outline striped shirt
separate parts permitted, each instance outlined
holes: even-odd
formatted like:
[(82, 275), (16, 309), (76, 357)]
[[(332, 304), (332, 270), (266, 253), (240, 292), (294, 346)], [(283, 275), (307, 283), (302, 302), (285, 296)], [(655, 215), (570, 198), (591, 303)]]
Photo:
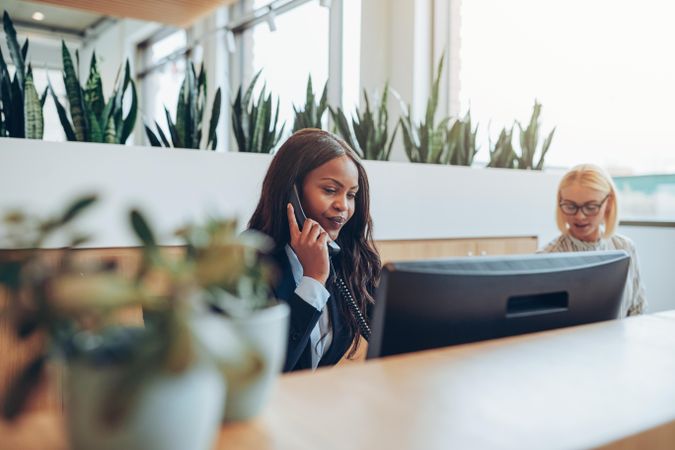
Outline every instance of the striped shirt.
[(625, 250), (630, 256), (630, 262), (623, 297), (621, 308), (621, 317), (641, 314), (646, 311), (647, 305), (644, 286), (640, 278), (637, 254), (633, 242), (626, 236), (616, 235), (593, 242), (581, 241), (569, 235), (561, 235), (552, 241), (540, 251), (548, 253), (608, 250)]

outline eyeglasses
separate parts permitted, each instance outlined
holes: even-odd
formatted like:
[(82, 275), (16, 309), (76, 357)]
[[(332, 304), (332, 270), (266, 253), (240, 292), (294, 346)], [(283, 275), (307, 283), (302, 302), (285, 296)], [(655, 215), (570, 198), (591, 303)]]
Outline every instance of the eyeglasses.
[(608, 198), (609, 194), (600, 202), (589, 202), (579, 205), (573, 202), (569, 201), (561, 201), (559, 204), (561, 211), (566, 215), (572, 216), (577, 214), (580, 209), (585, 216), (594, 216), (598, 214), (602, 206)]

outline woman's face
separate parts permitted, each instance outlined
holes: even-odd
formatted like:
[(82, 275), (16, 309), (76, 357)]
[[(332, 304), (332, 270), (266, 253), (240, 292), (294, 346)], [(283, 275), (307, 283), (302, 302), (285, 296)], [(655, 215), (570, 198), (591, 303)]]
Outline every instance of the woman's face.
[[(560, 190), (563, 216), (569, 227), (569, 231), (572, 236), (580, 240), (591, 242), (596, 241), (601, 238), (600, 226), (605, 220), (608, 200), (607, 193), (595, 190), (582, 186), (578, 183), (573, 183)], [(575, 214), (564, 214), (565, 209), (574, 208), (572, 205), (578, 207)]]
[(336, 240), (342, 228), (353, 215), (355, 210), (355, 199), (358, 188), (358, 170), (355, 163), (348, 156), (343, 156), (331, 160), (318, 167), (307, 174), (302, 187), (302, 204), (307, 217), (318, 222), (332, 240)]

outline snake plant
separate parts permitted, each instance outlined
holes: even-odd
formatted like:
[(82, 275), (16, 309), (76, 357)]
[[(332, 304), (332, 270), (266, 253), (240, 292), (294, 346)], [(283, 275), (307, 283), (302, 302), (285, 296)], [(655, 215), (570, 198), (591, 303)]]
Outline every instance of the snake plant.
[(31, 65), (26, 63), (26, 58), (29, 46), (28, 38), (21, 47), (17, 38), (17, 34), (9, 14), (5, 11), (3, 15), (3, 27), (11, 59), (15, 69), (14, 77), (10, 77), (8, 67), (0, 49), (0, 137), (9, 137), (39, 139), (43, 137), (44, 124), (43, 119), (43, 107), (46, 97), (47, 89), (40, 97), (34, 85)]
[(293, 133), (304, 128), (323, 128), (322, 123), (322, 119), (325, 112), (328, 108), (327, 99), (327, 82), (324, 86), (322, 94), (318, 104), (316, 102), (316, 98), (313, 90), (311, 76), (308, 77), (306, 92), (306, 100), (304, 109), (299, 109), (293, 106), (295, 116), (293, 128)]
[(239, 152), (270, 153), (279, 141), (286, 125), (284, 123), (277, 132), (279, 111), (279, 100), (277, 99), (276, 109), (272, 118), (273, 103), (271, 94), (266, 94), (266, 85), (264, 85), (256, 101), (252, 97), (253, 89), (262, 71), (257, 71), (242, 97), (242, 86), (239, 87), (232, 108), (232, 122), (233, 130), (237, 143)]
[[(155, 120), (156, 135), (147, 124), (145, 127), (146, 134), (152, 146), (197, 149), (202, 148), (203, 124), (207, 93), (207, 81), (203, 64), (198, 75), (191, 61), (180, 89), (176, 109), (176, 119), (172, 121), (168, 108), (164, 108), (169, 133), (165, 133)], [(219, 120), (221, 107), (221, 91), (218, 87), (213, 101), (208, 131), (204, 148), (215, 151), (217, 144), (217, 125)]]
[(491, 141), (489, 145), (490, 159), (486, 167), (499, 168), (515, 168), (517, 156), (514, 150), (512, 142), (513, 132), (513, 126), (510, 128), (504, 128), (500, 133), (497, 140), (493, 145)]
[[(132, 132), (135, 125), (137, 113), (137, 96), (135, 84), (131, 78), (129, 60), (125, 65), (123, 80), (119, 83), (116, 82), (116, 87), (108, 101), (104, 100), (102, 81), (97, 65), (96, 54), (92, 54), (88, 78), (84, 87), (81, 86), (70, 52), (62, 40), (63, 79), (66, 89), (70, 118), (50, 84), (50, 90), (64, 131), (69, 141), (98, 142), (124, 144)], [(129, 88), (131, 93), (131, 102), (128, 113), (124, 117), (124, 97)], [(79, 60), (78, 51), (75, 56)]]
[(542, 105), (535, 100), (531, 117), (528, 125), (524, 130), (522, 125), (518, 121), (518, 126), (520, 133), (520, 145), (521, 153), (516, 159), (516, 167), (520, 169), (524, 169), (543, 170), (544, 159), (550, 147), (555, 131), (555, 126), (544, 140), (542, 146), (538, 162), (535, 165), (534, 158), (538, 147), (539, 139), (539, 132), (540, 126), (539, 119)]
[(384, 88), (383, 93), (377, 104), (377, 111), (371, 110), (370, 105), (370, 100), (365, 89), (363, 93), (365, 108), (362, 114), (357, 107), (355, 113), (356, 117), (352, 118), (350, 125), (343, 111), (339, 106), (336, 111), (331, 108), (331, 113), (337, 129), (342, 138), (364, 159), (371, 160), (389, 160), (392, 147), (398, 129), (399, 123), (394, 127), (393, 133), (389, 137), (387, 104), (389, 88), (387, 83)]
[(442, 162), (446, 164), (456, 165), (471, 166), (478, 149), (476, 143), (476, 139), (478, 126), (472, 129), (472, 124), (470, 111), (468, 111), (463, 119), (455, 119), (452, 125), (447, 132), (446, 145), (446, 151), (442, 158)]
[(436, 75), (432, 87), (432, 91), (427, 103), (426, 112), (424, 120), (418, 124), (413, 123), (411, 109), (401, 101), (401, 107), (404, 113), (399, 122), (401, 126), (405, 151), (410, 161), (414, 162), (435, 163), (439, 164), (444, 162), (444, 155), (447, 151), (448, 142), (447, 137), (448, 132), (447, 128), (451, 118), (447, 117), (442, 119), (438, 124), (434, 125), (438, 104), (439, 86), (444, 60), (444, 54), (439, 61)]

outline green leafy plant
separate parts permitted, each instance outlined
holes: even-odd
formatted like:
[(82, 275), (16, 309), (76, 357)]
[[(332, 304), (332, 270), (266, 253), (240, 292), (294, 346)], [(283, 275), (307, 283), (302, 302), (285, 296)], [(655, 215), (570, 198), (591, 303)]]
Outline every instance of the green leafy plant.
[[(187, 369), (197, 357), (196, 350), (210, 352), (195, 334), (190, 321), (199, 305), (216, 304), (233, 317), (269, 303), (269, 280), (273, 272), (261, 258), (261, 252), (270, 246), (268, 239), (257, 234), (237, 235), (234, 221), (212, 220), (202, 226), (189, 226), (176, 233), (185, 239), (187, 250), (181, 255), (169, 254), (157, 244), (156, 235), (140, 210), (130, 211), (130, 223), (142, 245), (143, 261), (132, 277), (110, 272), (104, 265), (83, 264), (74, 257), (73, 248), (85, 242), (87, 238), (70, 225), (97, 200), (95, 196), (86, 196), (72, 203), (64, 212), (45, 218), (30, 216), (14, 210), (4, 217), (3, 237), (11, 247), (25, 248), (16, 259), (0, 262), (0, 283), (8, 290), (10, 322), (22, 340), (40, 332), (45, 338), (37, 354), (7, 387), (3, 400), (3, 417), (10, 419), (17, 417), (40, 379), (49, 358), (58, 355), (65, 356), (66, 361), (81, 363), (100, 368), (112, 366), (124, 369), (105, 395), (101, 419), (111, 425), (119, 422), (132, 406), (144, 381), (158, 373), (178, 374)], [(254, 376), (261, 368), (259, 356), (241, 346), (230, 361), (211, 355), (227, 376), (238, 377)], [(115, 312), (132, 305), (144, 308), (144, 327), (122, 326), (115, 321)], [(58, 263), (48, 260), (40, 249), (55, 234), (67, 238), (68, 245), (60, 250)]]
[(478, 126), (472, 129), (472, 124), (470, 111), (468, 111), (463, 119), (455, 119), (451, 126), (447, 132), (446, 145), (446, 150), (444, 156), (440, 159), (443, 163), (455, 165), (471, 166), (478, 151), (476, 141)]
[(299, 109), (293, 106), (295, 117), (293, 127), (293, 132), (306, 128), (315, 128), (322, 129), (323, 127), (322, 122), (323, 116), (328, 108), (327, 97), (327, 82), (324, 86), (322, 94), (318, 104), (316, 102), (316, 98), (313, 90), (311, 76), (308, 77), (306, 92), (306, 99), (304, 109)]
[(451, 119), (447, 117), (440, 120), (438, 124), (434, 125), (438, 104), (439, 86), (444, 60), (443, 55), (439, 62), (431, 93), (427, 103), (426, 112), (424, 120), (418, 124), (414, 123), (411, 113), (410, 108), (401, 102), (403, 115), (400, 120), (405, 151), (410, 161), (428, 163), (443, 163), (448, 143), (447, 136), (448, 132), (447, 127)]
[(343, 111), (339, 106), (336, 111), (331, 108), (331, 113), (337, 129), (342, 138), (364, 159), (373, 160), (389, 160), (392, 147), (398, 129), (399, 123), (395, 126), (390, 137), (388, 129), (388, 114), (387, 105), (389, 89), (388, 83), (386, 83), (381, 97), (377, 102), (377, 111), (372, 111), (370, 105), (370, 100), (365, 89), (363, 93), (365, 108), (362, 114), (357, 108), (350, 124)]
[[(155, 120), (156, 135), (149, 126), (145, 125), (146, 134), (152, 146), (197, 149), (202, 147), (204, 113), (207, 95), (207, 82), (203, 64), (200, 69), (199, 75), (196, 74), (194, 64), (190, 63), (181, 87), (177, 102), (175, 122), (173, 121), (167, 108), (164, 108), (170, 139)], [(221, 103), (221, 91), (219, 87), (214, 97), (205, 145), (206, 149), (215, 150), (217, 146), (217, 126), (220, 117)]]
[(29, 46), (28, 38), (21, 47), (18, 41), (17, 34), (12, 21), (8, 13), (4, 10), (3, 19), (3, 27), (11, 59), (15, 69), (14, 77), (10, 76), (8, 68), (1, 50), (0, 51), (0, 137), (10, 137), (36, 139), (42, 139), (44, 127), (43, 116), (43, 107), (46, 96), (47, 90), (39, 97), (34, 84), (31, 65), (25, 62)]
[(497, 140), (494, 144), (494, 146), (490, 140), (490, 160), (486, 167), (499, 168), (507, 168), (511, 169), (515, 167), (517, 156), (512, 144), (513, 132), (513, 126), (510, 128), (505, 128), (501, 130)]
[(525, 169), (542, 170), (544, 165), (544, 159), (550, 147), (555, 131), (555, 126), (545, 139), (542, 144), (538, 162), (534, 164), (535, 154), (537, 152), (539, 141), (540, 123), (539, 119), (542, 105), (535, 100), (530, 121), (525, 129), (520, 122), (517, 123), (520, 133), (520, 145), (521, 153), (516, 159), (516, 167), (519, 169)]
[[(96, 54), (92, 54), (88, 78), (84, 87), (81, 84), (70, 51), (62, 40), (63, 78), (67, 96), (70, 118), (50, 84), (50, 90), (66, 137), (69, 141), (114, 143), (119, 144), (124, 144), (132, 133), (135, 125), (138, 107), (136, 86), (131, 76), (129, 61), (125, 64), (123, 77), (121, 82), (116, 81), (116, 86), (107, 103), (104, 99), (102, 81), (97, 64)], [(131, 99), (127, 115), (124, 117), (124, 102), (126, 91), (130, 90)], [(76, 58), (79, 63), (79, 53), (75, 51)]]
[(242, 96), (242, 86), (239, 87), (232, 108), (232, 125), (239, 152), (269, 153), (274, 149), (282, 135), (286, 124), (282, 124), (278, 131), (279, 102), (277, 98), (276, 109), (272, 117), (273, 103), (272, 94), (266, 94), (266, 85), (264, 85), (258, 97), (257, 101), (252, 98), (253, 90), (262, 71), (258, 71), (248, 86), (244, 94)]

